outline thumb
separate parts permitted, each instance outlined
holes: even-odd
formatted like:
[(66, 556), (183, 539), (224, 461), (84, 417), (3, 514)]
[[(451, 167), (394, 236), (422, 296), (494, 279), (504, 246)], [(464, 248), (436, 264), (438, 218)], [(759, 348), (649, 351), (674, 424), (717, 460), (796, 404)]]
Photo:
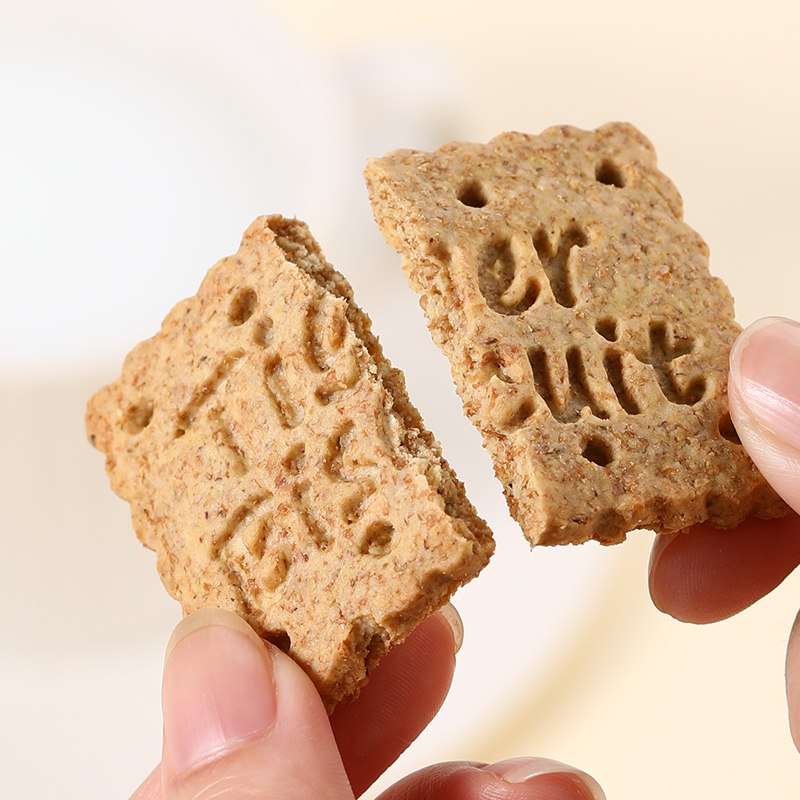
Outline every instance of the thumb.
[(731, 352), (729, 386), (729, 399), (732, 419), (743, 445), (765, 478), (794, 510), (800, 512), (800, 324), (784, 318), (770, 317), (761, 320), (748, 327), (737, 340)]
[(325, 796), (334, 800), (352, 800), (353, 796), (321, 701), (311, 681), (297, 665), (275, 647), (264, 643), (242, 619), (230, 612), (208, 607), (188, 616), (175, 628), (165, 659), (162, 694), (164, 733), (161, 775), (163, 800), (239, 800), (243, 797), (301, 800)]
[[(744, 331), (732, 348), (729, 396), (732, 418), (738, 433), (749, 454), (766, 479), (794, 510), (800, 512), (800, 324), (783, 318), (766, 318), (755, 323)], [(800, 749), (800, 614), (789, 637), (785, 670), (790, 729), (796, 746)]]

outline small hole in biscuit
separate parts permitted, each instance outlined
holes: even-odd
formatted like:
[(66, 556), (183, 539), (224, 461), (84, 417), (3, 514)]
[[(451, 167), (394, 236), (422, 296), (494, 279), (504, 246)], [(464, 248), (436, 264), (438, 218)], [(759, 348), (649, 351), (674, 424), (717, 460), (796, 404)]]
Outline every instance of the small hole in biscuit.
[(136, 435), (140, 433), (150, 424), (153, 414), (153, 406), (151, 402), (146, 402), (129, 406), (125, 413), (125, 430), (132, 435)]
[(611, 185), (620, 188), (625, 187), (625, 179), (621, 170), (614, 162), (609, 159), (605, 159), (595, 168), (595, 177), (598, 182), (607, 185)]
[(262, 637), (265, 639), (283, 652), (288, 653), (291, 648), (291, 639), (289, 635), (286, 631), (280, 630), (282, 631), (268, 632)]
[(280, 587), (286, 579), (291, 563), (291, 555), (281, 549), (277, 549), (269, 552), (262, 558), (261, 568), (261, 572), (263, 587), (268, 591), (274, 591)]
[(386, 651), (387, 647), (385, 642), (380, 634), (377, 633), (372, 636), (367, 644), (366, 649), (365, 665), (368, 671), (372, 669), (377, 663), (380, 658)]
[(741, 445), (741, 440), (733, 424), (730, 414), (726, 412), (720, 418), (718, 427), (721, 435), (727, 440), (737, 445)]
[(388, 554), (391, 548), (395, 530), (393, 526), (387, 522), (382, 521), (370, 525), (366, 531), (360, 549), (362, 554), (374, 556), (382, 556)]
[(612, 318), (604, 318), (596, 321), (595, 326), (596, 329), (599, 334), (608, 341), (612, 342), (617, 340), (617, 321)]
[(614, 459), (612, 450), (608, 443), (597, 437), (592, 437), (585, 445), (582, 452), (583, 458), (599, 466), (604, 467), (608, 466)]
[(463, 205), (476, 208), (481, 208), (487, 205), (488, 199), (482, 185), (477, 181), (471, 181), (460, 188), (457, 198)]
[(691, 381), (678, 402), (687, 405), (694, 405), (700, 401), (704, 397), (706, 390), (706, 382), (704, 378), (698, 377)]
[(253, 327), (252, 336), (253, 340), (257, 345), (265, 347), (269, 346), (272, 342), (273, 338), (273, 323), (269, 316), (256, 320)]
[(228, 311), (228, 319), (231, 324), (235, 326), (243, 325), (253, 314), (257, 305), (257, 295), (254, 289), (247, 287), (242, 289), (235, 295), (230, 304)]
[(366, 498), (362, 493), (358, 492), (348, 498), (342, 503), (341, 510), (342, 517), (347, 524), (353, 524), (362, 516), (364, 503)]
[(355, 492), (344, 500), (341, 507), (342, 516), (345, 522), (349, 524), (353, 524), (361, 518), (366, 508), (376, 491), (376, 486), (371, 480), (366, 480), (361, 482)]
[(294, 445), (283, 461), (283, 467), (289, 474), (298, 475), (302, 472), (305, 464), (305, 446), (303, 442)]
[(504, 424), (509, 427), (520, 427), (533, 415), (535, 408), (533, 401), (530, 397), (525, 397), (509, 416), (504, 420)]
[(495, 375), (503, 382), (512, 384), (516, 382), (507, 370), (506, 359), (495, 351), (489, 351), (482, 357), (482, 364), (489, 368), (494, 376)]

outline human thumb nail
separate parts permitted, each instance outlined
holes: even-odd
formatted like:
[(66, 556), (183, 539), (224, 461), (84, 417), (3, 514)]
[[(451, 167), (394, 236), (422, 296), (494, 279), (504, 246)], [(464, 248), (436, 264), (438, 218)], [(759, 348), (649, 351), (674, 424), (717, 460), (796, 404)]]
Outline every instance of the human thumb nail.
[(729, 397), (731, 416), (741, 441), (752, 459), (766, 479), (794, 510), (800, 512), (800, 371), (800, 324), (784, 318), (769, 317), (752, 324), (738, 337), (730, 356)]
[(542, 796), (558, 800), (607, 800), (603, 790), (594, 778), (581, 770), (556, 760), (540, 757), (521, 757), (508, 759), (483, 767), (485, 771), (493, 773), (507, 783), (535, 785), (543, 790)]
[(273, 800), (296, 800), (321, 796), (321, 786), (330, 800), (352, 800), (352, 793), (323, 704), (310, 678), (295, 662), (276, 648), (265, 643), (245, 621), (232, 612), (208, 607), (189, 615), (176, 627), (167, 649), (162, 686), (163, 740), (161, 779), (163, 800), (240, 800), (244, 797), (269, 797)]
[(162, 705), (164, 720), (164, 749), (163, 768), (174, 777), (218, 756), (225, 751), (264, 734), (275, 723), (276, 705), (272, 660), (264, 644), (246, 622), (233, 613), (214, 608), (205, 608), (185, 618), (176, 628), (168, 645), (163, 676)]

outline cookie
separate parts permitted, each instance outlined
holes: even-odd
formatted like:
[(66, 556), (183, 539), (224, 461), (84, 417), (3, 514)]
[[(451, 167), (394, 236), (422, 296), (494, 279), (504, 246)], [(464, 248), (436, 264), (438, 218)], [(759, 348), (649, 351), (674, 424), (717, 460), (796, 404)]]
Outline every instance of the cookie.
[(366, 315), (355, 305), (350, 284), (328, 264), (304, 223), (271, 215), (257, 219), (245, 233), (239, 252), (218, 262), (207, 274), (196, 295), (179, 303), (164, 320), (161, 331), (128, 354), (119, 379), (99, 391), (88, 403), (86, 426), (91, 442), (104, 453), (112, 488), (130, 504), (134, 529), (143, 543), (156, 552), (159, 576), (186, 613), (212, 604), (242, 615), (261, 635), (289, 653), (313, 679), (329, 711), (340, 701), (355, 696), (378, 658), (482, 569), (493, 551), (493, 540), (406, 394), (403, 376), (385, 358)]
[(708, 271), (708, 248), (698, 234), (682, 221), (682, 198), (658, 168), (650, 141), (628, 124), (608, 124), (593, 132), (555, 126), (536, 136), (506, 132), (486, 144), (450, 143), (433, 153), (402, 150), (369, 161), (365, 175), (375, 218), (389, 244), (401, 253), (408, 282), (419, 293), (433, 339), (448, 357), (465, 412), (482, 434), (512, 512), (532, 544), (576, 543), (591, 539), (614, 544), (636, 527), (671, 533), (703, 520), (720, 527), (736, 526), (747, 515), (776, 516), (786, 510), (744, 452), (729, 418), (726, 393), (729, 350), (739, 332), (728, 288)]

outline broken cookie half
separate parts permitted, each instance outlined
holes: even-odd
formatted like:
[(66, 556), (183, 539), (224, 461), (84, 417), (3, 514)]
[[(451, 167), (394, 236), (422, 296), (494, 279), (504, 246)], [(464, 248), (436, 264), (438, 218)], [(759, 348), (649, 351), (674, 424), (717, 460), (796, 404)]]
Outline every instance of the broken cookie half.
[(787, 511), (744, 452), (729, 418), (726, 391), (729, 349), (739, 332), (729, 291), (708, 269), (708, 248), (698, 234), (682, 221), (682, 199), (671, 182), (658, 170), (652, 144), (629, 124), (610, 124), (593, 131), (557, 126), (537, 136), (506, 132), (485, 144), (449, 143), (433, 153), (400, 150), (369, 162), (365, 175), (375, 218), (388, 242), (401, 254), (408, 283), (419, 293), (434, 341), (450, 359), (453, 377), (468, 416), (480, 430), (512, 512), (532, 544), (576, 543), (593, 538), (605, 543), (621, 542), (630, 530), (642, 527), (669, 533), (703, 521), (722, 527), (734, 526), (750, 515), (774, 517)]
[(384, 357), (366, 315), (355, 305), (349, 283), (328, 264), (304, 223), (274, 216), (258, 218), (246, 232), (238, 253), (215, 264), (194, 296), (178, 304), (165, 319), (160, 332), (130, 352), (119, 378), (90, 400), (85, 424), (92, 443), (104, 453), (113, 490), (130, 503), (134, 528), (141, 541), (156, 552), (160, 578), (187, 613), (208, 604), (229, 609), (243, 616), (259, 634), (287, 651), (313, 679), (329, 711), (341, 700), (355, 696), (375, 662), (487, 564), (494, 542), (407, 396), (402, 375)]

